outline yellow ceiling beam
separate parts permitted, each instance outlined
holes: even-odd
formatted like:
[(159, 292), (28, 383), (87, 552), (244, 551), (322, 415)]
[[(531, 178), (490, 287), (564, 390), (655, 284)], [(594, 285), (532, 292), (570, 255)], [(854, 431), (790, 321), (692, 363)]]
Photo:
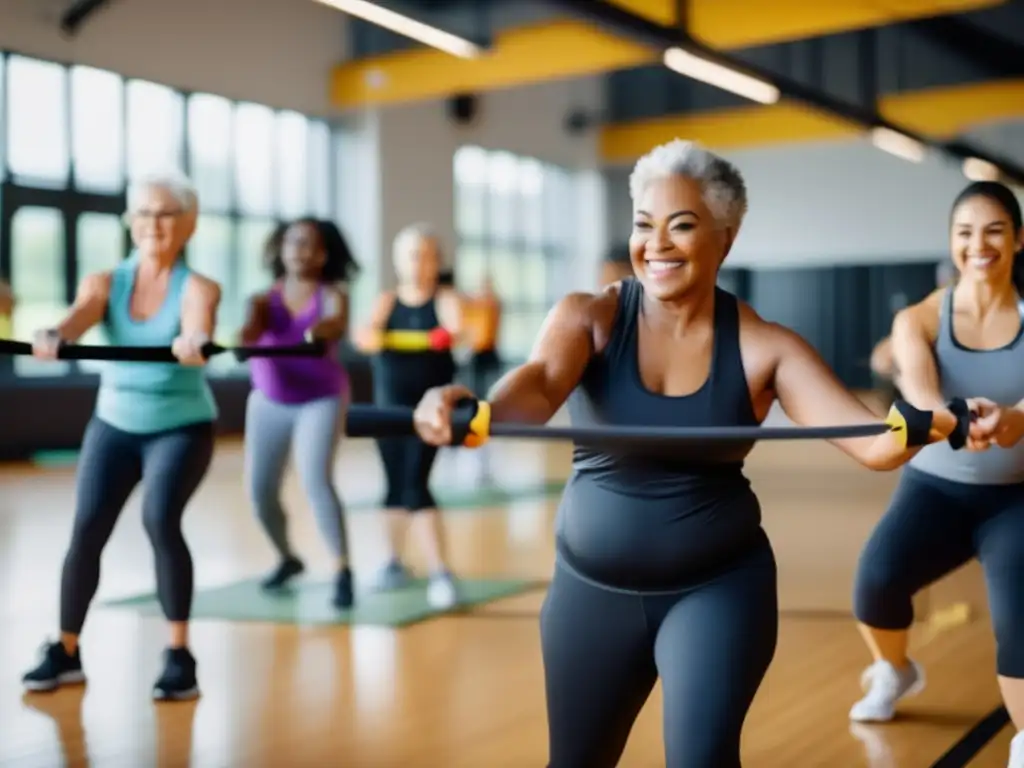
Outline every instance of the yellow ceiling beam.
[[(974, 11), (1003, 4), (1005, 0), (849, 0), (770, 0), (689, 0), (686, 21), (689, 31), (698, 39), (716, 48), (728, 49), (772, 44), (901, 22), (931, 16)], [(676, 12), (677, 0), (606, 0), (612, 4), (663, 25), (677, 24)]]
[(655, 146), (678, 137), (698, 141), (708, 147), (721, 151), (776, 144), (796, 143), (854, 136), (860, 131), (856, 126), (824, 113), (791, 103), (781, 103), (770, 107), (754, 105), (695, 113), (673, 115), (629, 123), (608, 125), (601, 130), (600, 151), (603, 162), (611, 164), (632, 162)]
[[(463, 60), (432, 49), (420, 48), (346, 62), (334, 68), (331, 86), (331, 101), (338, 109), (367, 107), (443, 98), (459, 92), (482, 92), (554, 80), (585, 76), (658, 62), (656, 52), (584, 21), (559, 19), (498, 33), (493, 49), (477, 60)], [(1004, 0), (846, 0), (690, 0), (688, 23), (694, 35), (711, 46), (726, 49), (761, 45), (879, 25), (941, 13), (962, 12), (1000, 5)], [(675, 24), (675, 0), (609, 0), (631, 11), (665, 25)]]
[(1024, 77), (959, 85), (937, 87), (885, 96), (880, 103), (880, 112), (894, 122), (910, 130), (938, 138), (951, 138), (965, 133), (984, 124), (1024, 117)]
[(346, 63), (335, 69), (332, 84), (332, 102), (339, 107), (384, 105), (447, 97), (452, 94), (493, 90), (538, 82), (584, 76), (651, 63), (659, 58), (650, 48), (609, 33), (597, 27), (569, 21), (556, 21), (528, 27), (511, 29), (498, 35), (492, 50), (480, 59), (464, 60), (428, 48), (419, 48)]
[[(861, 127), (798, 104), (784, 102), (773, 106), (752, 105), (728, 109), (673, 115), (640, 121), (604, 126), (600, 138), (601, 159), (608, 164), (630, 163), (653, 147), (678, 137), (697, 140), (709, 147), (722, 151), (853, 137), (864, 132)], [(897, 124), (922, 135), (942, 139), (952, 138), (985, 124), (1024, 117), (1024, 79), (1012, 79), (927, 89), (890, 95), (881, 100), (879, 110), (882, 115)]]

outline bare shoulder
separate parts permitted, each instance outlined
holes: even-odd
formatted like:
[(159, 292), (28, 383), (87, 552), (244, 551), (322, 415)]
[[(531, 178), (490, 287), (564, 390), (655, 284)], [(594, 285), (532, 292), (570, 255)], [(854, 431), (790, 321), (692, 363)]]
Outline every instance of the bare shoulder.
[(214, 280), (198, 273), (192, 272), (189, 276), (187, 287), (188, 292), (195, 298), (204, 301), (212, 303), (219, 303), (222, 292), (221, 286)]
[(896, 313), (893, 322), (893, 334), (902, 336), (907, 334), (923, 335), (933, 342), (937, 337), (940, 323), (941, 305), (947, 289), (941, 288), (934, 291), (922, 300), (903, 309)]
[(755, 309), (744, 301), (737, 299), (740, 332), (741, 338), (757, 344), (771, 347), (783, 344), (788, 344), (801, 337), (786, 326), (766, 319), (759, 315)]
[(567, 319), (572, 317), (591, 326), (599, 327), (610, 326), (614, 321), (617, 310), (621, 288), (619, 283), (615, 283), (597, 292), (586, 292), (582, 291), (566, 294), (555, 306), (553, 312)]
[(462, 295), (454, 286), (443, 286), (437, 290), (437, 297), (438, 301), (451, 307), (460, 307), (467, 303), (467, 298)]
[(85, 298), (105, 298), (109, 296), (112, 280), (112, 271), (101, 271), (86, 275), (82, 280), (79, 290), (79, 295)]
[(331, 300), (340, 302), (346, 300), (349, 294), (346, 283), (324, 283), (322, 287), (323, 292), (326, 297)]
[(762, 318), (750, 305), (738, 300), (739, 312), (740, 342), (741, 352), (748, 375), (753, 380), (769, 380), (782, 361), (789, 359), (804, 359), (818, 356), (811, 344), (798, 333), (782, 324)]
[(547, 325), (586, 334), (592, 339), (595, 351), (600, 351), (606, 346), (615, 322), (621, 289), (620, 284), (616, 283), (595, 292), (580, 291), (567, 294), (555, 304), (548, 316)]
[(374, 305), (374, 313), (377, 315), (385, 315), (389, 313), (393, 307), (398, 296), (394, 290), (387, 290), (380, 293), (377, 298)]
[(368, 325), (383, 331), (383, 327), (394, 306), (396, 299), (396, 293), (392, 290), (387, 290), (380, 293), (375, 300), (371, 310)]

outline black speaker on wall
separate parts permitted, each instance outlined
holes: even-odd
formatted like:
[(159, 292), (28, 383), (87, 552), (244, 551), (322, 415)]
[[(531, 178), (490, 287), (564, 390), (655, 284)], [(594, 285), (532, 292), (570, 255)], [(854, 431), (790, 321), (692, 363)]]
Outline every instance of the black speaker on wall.
[(447, 102), (447, 111), (450, 119), (459, 126), (467, 126), (473, 124), (476, 120), (478, 116), (480, 107), (480, 98), (475, 94), (458, 94), (449, 98)]

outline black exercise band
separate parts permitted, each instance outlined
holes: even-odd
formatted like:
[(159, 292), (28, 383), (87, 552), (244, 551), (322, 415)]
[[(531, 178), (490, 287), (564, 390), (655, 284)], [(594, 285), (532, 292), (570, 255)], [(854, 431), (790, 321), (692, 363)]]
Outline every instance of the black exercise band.
[(958, 397), (949, 401), (946, 405), (947, 409), (957, 418), (957, 426), (948, 437), (948, 442), (953, 450), (959, 450), (965, 447), (969, 436), (970, 427), (972, 419), (972, 414), (966, 400)]

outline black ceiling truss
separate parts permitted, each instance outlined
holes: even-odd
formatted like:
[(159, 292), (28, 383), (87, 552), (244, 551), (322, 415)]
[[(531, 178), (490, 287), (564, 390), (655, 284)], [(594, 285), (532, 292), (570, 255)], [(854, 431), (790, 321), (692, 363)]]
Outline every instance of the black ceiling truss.
[[(875, 128), (886, 128), (908, 137), (961, 163), (968, 158), (976, 158), (996, 165), (1009, 180), (1024, 185), (1024, 168), (1009, 160), (997, 157), (963, 140), (947, 142), (933, 139), (903, 127), (885, 118), (872, 105), (875, 100), (859, 104), (839, 98), (822, 90), (740, 60), (731, 55), (712, 48), (683, 31), (683, 27), (665, 27), (607, 2), (591, 0), (547, 0), (552, 4), (578, 17), (660, 50), (677, 47), (727, 67), (773, 84), (781, 91), (782, 98), (803, 103), (869, 130)], [(1007, 65), (1007, 51), (991, 46), (991, 64), (996, 64), (996, 59)], [(1020, 66), (1024, 58), (1019, 58), (1016, 66)]]

